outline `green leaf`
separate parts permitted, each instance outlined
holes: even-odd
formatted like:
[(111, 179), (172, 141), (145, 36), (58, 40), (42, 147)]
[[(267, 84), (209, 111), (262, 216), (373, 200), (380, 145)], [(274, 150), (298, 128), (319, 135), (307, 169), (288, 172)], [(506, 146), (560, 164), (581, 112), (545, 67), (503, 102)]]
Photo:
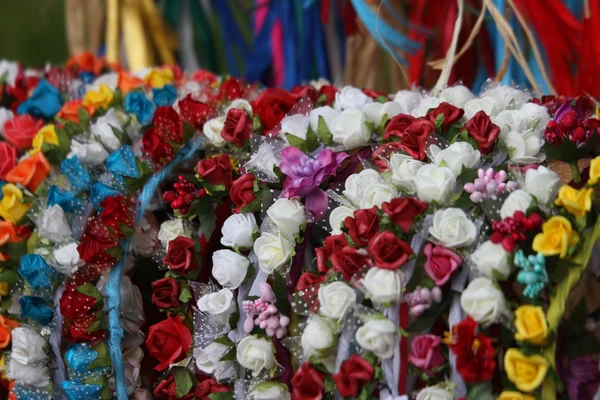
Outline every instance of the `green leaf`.
[(214, 342), (230, 347), (236, 346), (235, 345), (235, 343), (229, 339), (230, 338), (225, 335), (214, 340)]
[(80, 125), (83, 131), (87, 131), (89, 129), (91, 117), (87, 110), (83, 107), (78, 108), (78, 116), (80, 123)]
[(236, 360), (236, 347), (232, 347), (225, 355), (223, 355), (219, 361), (232, 361)]
[(309, 125), (307, 134), (306, 145), (307, 143), (307, 148), (309, 153), (312, 152), (317, 149), (320, 145), (321, 144), (317, 135), (312, 129)]
[(179, 300), (183, 303), (186, 303), (190, 301), (193, 297), (187, 284), (183, 284), (181, 288), (181, 292), (179, 296)]
[(274, 274), (273, 289), (276, 299), (276, 305), (281, 314), (285, 315), (289, 315), (290, 306), (289, 301), (287, 295), (287, 287), (285, 279), (281, 274), (275, 271)]
[(333, 145), (334, 144), (332, 136), (326, 123), (324, 118), (321, 116), (319, 116), (318, 119), (317, 134), (323, 143), (324, 143), (329, 146)]
[(458, 177), (458, 181), (462, 184), (473, 182), (478, 176), (477, 170), (468, 168), (464, 168), (464, 165)]
[(434, 123), (436, 128), (436, 130), (438, 133), (442, 133), (441, 130), (444, 120), (444, 114), (442, 113), (440, 113), (436, 118)]
[(240, 317), (240, 315), (239, 311), (235, 310), (237, 311), (231, 313), (229, 317), (229, 326), (232, 328), (236, 326), (238, 321)]
[(115, 136), (119, 141), (122, 145), (123, 144), (127, 143), (127, 137), (125, 132), (118, 128), (111, 126), (112, 131)]
[(175, 367), (172, 371), (174, 377), (176, 389), (176, 394), (177, 398), (181, 398), (189, 393), (193, 386), (193, 381), (190, 372), (187, 368), (179, 367)]
[(111, 248), (110, 248), (105, 251), (106, 253), (117, 260), (118, 260), (122, 257), (122, 253), (123, 253), (122, 249), (120, 246), (116, 246)]
[(492, 385), (489, 381), (487, 382), (479, 383), (471, 386), (467, 392), (467, 400), (495, 400), (496, 398), (492, 392)]
[(290, 145), (295, 147), (301, 150), (305, 153), (308, 153), (308, 149), (307, 142), (304, 140), (290, 133), (285, 133), (285, 135)]
[(262, 125), (260, 121), (260, 119), (258, 115), (254, 115), (253, 120), (253, 132), (260, 132), (262, 129)]
[(203, 196), (197, 200), (196, 205), (196, 215), (198, 216), (200, 223), (200, 228), (202, 232), (205, 236), (207, 241), (209, 241), (212, 235), (215, 228), (216, 222), (216, 214), (213, 207), (212, 199), (208, 196)]
[(336, 389), (336, 385), (334, 381), (331, 376), (332, 375), (327, 375), (327, 376), (324, 383), (325, 393), (330, 392)]
[(212, 400), (233, 400), (234, 398), (233, 392), (219, 392), (215, 393), (208, 394), (208, 398)]
[(69, 136), (65, 130), (61, 128), (56, 128), (55, 131), (59, 142), (58, 146), (47, 144), (43, 144), (43, 150), (44, 154), (50, 163), (55, 164), (60, 164), (67, 156), (70, 150), (71, 144), (71, 140)]
[(95, 350), (98, 355), (94, 361), (89, 365), (87, 371), (91, 370), (95, 368), (102, 368), (111, 366), (112, 361), (110, 355), (107, 344), (104, 342), (100, 342), (92, 348)]
[(373, 122), (366, 120), (364, 123), (367, 128), (369, 132), (374, 132), (375, 130), (375, 126)]

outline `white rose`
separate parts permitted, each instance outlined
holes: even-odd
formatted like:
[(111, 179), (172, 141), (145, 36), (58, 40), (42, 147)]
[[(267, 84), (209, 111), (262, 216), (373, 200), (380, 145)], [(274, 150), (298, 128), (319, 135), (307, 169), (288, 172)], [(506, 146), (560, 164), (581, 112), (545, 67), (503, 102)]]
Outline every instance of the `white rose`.
[(474, 149), (472, 145), (467, 142), (459, 141), (452, 144), (446, 148), (442, 149), (436, 145), (430, 146), (429, 150), (431, 151), (433, 158), (433, 162), (438, 166), (442, 165), (451, 169), (456, 176), (460, 175), (463, 168), (473, 168), (479, 161), (481, 155), (479, 151)]
[(121, 146), (121, 142), (113, 132), (113, 127), (117, 129), (121, 129), (121, 125), (114, 109), (110, 109), (104, 116), (98, 118), (96, 122), (90, 125), (90, 131), (92, 135), (99, 139), (110, 152), (114, 152)]
[(399, 103), (393, 102), (380, 103), (378, 102), (374, 102), (367, 105), (362, 109), (368, 121), (372, 122), (376, 127), (381, 123), (384, 116), (386, 116), (386, 121), (397, 115), (402, 113), (402, 108)]
[(499, 110), (504, 108), (498, 107), (495, 99), (490, 97), (483, 98), (477, 98), (467, 101), (464, 106), (465, 114), (466, 119), (470, 119), (476, 114), (480, 111), (484, 111), (488, 116), (492, 117), (498, 114)]
[(418, 198), (423, 201), (429, 203), (433, 201), (440, 203), (445, 202), (453, 191), (456, 184), (456, 177), (452, 170), (446, 167), (439, 167), (433, 164), (426, 164), (419, 169), (416, 174), (414, 179), (414, 183), (417, 193)]
[(141, 382), (140, 377), (141, 361), (144, 357), (144, 353), (140, 347), (135, 347), (124, 352), (123, 357), (125, 377), (125, 383), (128, 389), (133, 389), (139, 386)]
[(521, 132), (526, 130), (526, 122), (524, 116), (522, 112), (518, 110), (505, 110), (500, 112), (497, 116), (493, 117), (492, 120), (501, 130), (500, 136), (501, 140), (505, 140), (509, 132), (514, 131)]
[(331, 235), (336, 235), (342, 233), (341, 228), (344, 222), (347, 217), (353, 217), (354, 210), (346, 206), (339, 206), (332, 211), (329, 218), (329, 222), (332, 230)]
[(284, 117), (281, 122), (281, 134), (284, 135), (288, 133), (301, 139), (306, 141), (310, 118), (301, 114), (294, 114), (296, 115), (288, 116)]
[(345, 189), (342, 194), (355, 205), (358, 206), (361, 202), (365, 190), (368, 185), (374, 182), (384, 183), (384, 181), (377, 171), (370, 169), (366, 169), (357, 174), (353, 174), (348, 177), (345, 182)]
[(417, 105), (421, 100), (423, 96), (421, 92), (409, 90), (399, 90), (394, 96), (393, 101), (397, 103), (401, 106), (402, 112), (406, 114), (410, 114), (411, 112)]
[(259, 268), (265, 273), (270, 274), (284, 266), (290, 261), (294, 248), (294, 244), (280, 234), (263, 233), (254, 243), (254, 251), (257, 256), (259, 264)]
[(196, 361), (196, 365), (199, 370), (206, 374), (212, 375), (217, 379), (224, 379), (234, 372), (234, 361), (219, 361), (232, 347), (215, 342), (211, 342), (209, 345), (202, 349), (194, 349), (194, 357)]
[(198, 300), (197, 305), (199, 310), (211, 316), (211, 317), (222, 325), (225, 325), (228, 321), (230, 314), (235, 310), (236, 306), (233, 293), (230, 289), (224, 288), (217, 292), (208, 294), (203, 296)]
[(4, 124), (8, 121), (12, 119), (14, 115), (11, 110), (8, 109), (3, 107), (0, 107), (0, 135), (4, 135)]
[(5, 76), (5, 82), (10, 86), (14, 86), (16, 78), (19, 72), (19, 64), (16, 62), (9, 61), (4, 59), (0, 61), (0, 78)]
[(319, 117), (323, 117), (325, 123), (328, 128), (335, 117), (337, 117), (340, 113), (340, 111), (332, 108), (329, 106), (325, 106), (316, 108), (310, 111), (309, 117), (311, 129), (315, 132), (317, 132), (318, 126)]
[(542, 161), (545, 159), (545, 155), (540, 152), (543, 142), (540, 133), (530, 130), (523, 132), (512, 131), (507, 134), (504, 142), (511, 160), (524, 164), (537, 163)]
[(257, 376), (262, 370), (269, 370), (276, 365), (274, 354), (274, 347), (270, 340), (256, 337), (256, 336), (245, 336), (237, 345), (236, 356), (238, 363), (243, 367), (252, 371), (253, 376)]
[(132, 239), (132, 249), (137, 254), (144, 257), (151, 257), (154, 253), (159, 244), (158, 235), (158, 223), (153, 213), (147, 212), (140, 221)]
[(314, 355), (324, 356), (329, 354), (334, 348), (336, 338), (332, 330), (327, 321), (313, 314), (308, 320), (301, 337), (301, 344), (302, 346), (304, 359), (307, 360)]
[(29, 384), (38, 387), (46, 387), (50, 382), (50, 372), (47, 366), (38, 366), (33, 364), (21, 363), (15, 359), (11, 358), (6, 374), (8, 378), (12, 379), (20, 384)]
[(55, 269), (62, 274), (69, 276), (80, 266), (85, 263), (80, 259), (79, 253), (77, 249), (78, 245), (77, 243), (70, 243), (55, 250), (53, 254), (56, 262)]
[(53, 243), (59, 243), (71, 238), (72, 234), (71, 228), (63, 210), (59, 205), (54, 205), (46, 209), (43, 214), (41, 223), (39, 228), (43, 236), (44, 236)]
[(360, 89), (349, 86), (345, 86), (341, 91), (336, 93), (335, 100), (335, 108), (339, 110), (352, 109), (362, 109), (365, 105), (373, 102), (373, 100), (362, 92)]
[(331, 85), (331, 82), (328, 80), (324, 78), (321, 77), (317, 80), (312, 80), (309, 82), (311, 86), (313, 86), (316, 90), (320, 90), (323, 86), (330, 85)]
[(371, 208), (374, 206), (382, 207), (381, 206), (384, 202), (388, 202), (397, 197), (398, 193), (395, 188), (391, 186), (386, 183), (378, 182), (374, 182), (367, 186), (362, 197), (359, 205), (361, 209), (366, 209)]
[(520, 110), (530, 128), (533, 125), (537, 125), (535, 131), (543, 131), (546, 127), (551, 119), (546, 107), (533, 103), (524, 103)]
[(518, 109), (531, 98), (530, 94), (521, 90), (502, 85), (498, 85), (481, 93), (481, 98), (493, 98), (501, 109)]
[(356, 341), (364, 350), (372, 352), (378, 357), (382, 359), (387, 359), (392, 357), (397, 339), (396, 326), (393, 322), (386, 318), (371, 318), (362, 326), (356, 331)]
[(416, 189), (414, 181), (417, 171), (426, 164), (407, 155), (399, 153), (394, 153), (390, 159), (391, 169), (392, 173), (391, 180), (396, 187), (409, 193), (413, 193)]
[(163, 222), (160, 227), (158, 234), (158, 239), (167, 252), (168, 248), (168, 245), (170, 241), (175, 239), (180, 236), (189, 237), (191, 236), (191, 232), (185, 227), (182, 219), (176, 219)]
[(355, 109), (347, 109), (341, 113), (331, 121), (330, 128), (333, 142), (343, 145), (348, 150), (368, 145), (372, 134), (365, 124), (366, 119), (365, 115), (362, 111)]
[(337, 281), (326, 285), (321, 285), (318, 292), (318, 297), (320, 305), (320, 313), (326, 317), (339, 321), (343, 319), (352, 308), (356, 302), (356, 294), (353, 288), (352, 288), (345, 283)]
[(458, 85), (446, 88), (441, 91), (440, 96), (441, 99), (459, 108), (463, 108), (466, 102), (475, 98), (475, 95), (466, 87), (462, 85)]
[(446, 247), (452, 248), (456, 248), (468, 246), (475, 241), (477, 234), (477, 229), (474, 223), (470, 220), (462, 209), (456, 208), (448, 208), (435, 211), (433, 218), (432, 225), (429, 229), (429, 234)]
[(77, 155), (79, 161), (85, 164), (96, 166), (103, 164), (109, 154), (100, 143), (96, 142), (81, 142), (77, 140), (71, 140), (71, 145), (70, 152), (66, 158), (70, 158)]
[(444, 388), (440, 387), (434, 387), (427, 387), (422, 389), (417, 395), (416, 400), (454, 400), (455, 398), (453, 394)]
[(471, 261), (475, 266), (480, 275), (493, 279), (499, 278), (504, 281), (511, 274), (509, 261), (510, 253), (505, 250), (501, 244), (495, 244), (488, 240), (487, 240), (478, 247), (470, 256)]
[(402, 291), (402, 284), (399, 271), (395, 271), (386, 269), (381, 269), (373, 266), (366, 274), (362, 280), (362, 285), (368, 298), (375, 303), (379, 305), (394, 303), (399, 302)]
[(211, 144), (215, 147), (220, 148), (224, 147), (227, 143), (225, 139), (221, 135), (225, 122), (227, 116), (220, 116), (206, 121), (203, 127), (203, 133), (207, 140)]
[(272, 221), (286, 237), (291, 238), (299, 233), (301, 226), (307, 222), (304, 206), (297, 200), (291, 200), (284, 198), (280, 198), (267, 209), (267, 214)]
[(252, 112), (252, 108), (250, 103), (247, 100), (243, 99), (234, 99), (227, 108), (226, 111), (228, 111), (233, 108), (238, 109), (244, 110), (250, 113)]
[(562, 184), (560, 177), (553, 171), (543, 166), (540, 166), (536, 169), (528, 169), (525, 176), (524, 190), (535, 197), (540, 204), (546, 205), (553, 201), (556, 198), (558, 191)]
[(465, 312), (479, 323), (487, 324), (499, 322), (501, 316), (510, 314), (505, 298), (502, 292), (489, 278), (481, 277), (477, 277), (471, 281), (467, 287), (463, 292), (460, 299), (461, 305)]
[(248, 400), (290, 400), (291, 398), (290, 392), (285, 384), (273, 382), (262, 382), (255, 387), (248, 395)]
[(258, 179), (269, 179), (269, 182), (279, 182), (279, 179), (273, 170), (273, 166), (279, 166), (280, 162), (280, 149), (277, 149), (268, 142), (264, 141), (260, 145), (257, 150), (252, 156), (245, 166), (247, 170), (254, 171)]
[(500, 210), (500, 214), (503, 220), (508, 217), (513, 217), (516, 211), (520, 211), (525, 212), (528, 208), (533, 200), (533, 197), (528, 193), (523, 190), (519, 189), (510, 193), (504, 202)]
[(225, 221), (221, 230), (222, 235), (221, 242), (222, 245), (233, 248), (247, 249), (252, 247), (254, 241), (253, 234), (259, 230), (254, 216), (252, 213), (241, 213), (239, 214), (233, 214)]
[(105, 84), (111, 91), (115, 90), (118, 84), (118, 74), (114, 72), (109, 72), (111, 73), (106, 73), (96, 78), (92, 84), (87, 87), (87, 91), (94, 90), (99, 90), (101, 84)]
[(420, 117), (425, 116), (430, 109), (434, 109), (438, 107), (443, 101), (442, 99), (433, 96), (429, 96), (422, 99), (416, 107), (411, 111), (411, 115), (415, 117)]
[(226, 250), (219, 250), (213, 253), (212, 261), (213, 261), (212, 275), (220, 285), (232, 289), (236, 289), (240, 286), (246, 275), (250, 264), (249, 260), (245, 257), (233, 251), (225, 249)]
[(48, 360), (48, 357), (44, 349), (48, 347), (45, 339), (31, 327), (25, 325), (11, 330), (12, 342), (12, 347), (11, 358), (23, 364), (39, 362)]

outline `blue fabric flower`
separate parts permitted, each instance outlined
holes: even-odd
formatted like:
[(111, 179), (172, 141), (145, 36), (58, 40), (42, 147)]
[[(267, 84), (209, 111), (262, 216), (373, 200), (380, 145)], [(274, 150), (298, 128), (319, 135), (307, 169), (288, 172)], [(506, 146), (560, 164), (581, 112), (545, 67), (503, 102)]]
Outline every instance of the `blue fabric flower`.
[(73, 156), (73, 157), (63, 160), (61, 164), (61, 172), (68, 178), (72, 185), (81, 190), (87, 190), (92, 183), (92, 179), (89, 173), (86, 168), (82, 165), (77, 156)]
[(96, 400), (101, 398), (103, 387), (102, 385), (92, 384), (85, 384), (82, 380), (78, 379), (73, 379), (61, 383), (62, 388), (69, 400)]
[(95, 79), (95, 75), (92, 72), (84, 71), (79, 74), (79, 78), (85, 83), (91, 84), (94, 80)]
[(125, 98), (125, 112), (134, 114), (142, 125), (146, 125), (151, 122), (156, 108), (153, 102), (147, 99), (144, 93), (138, 91), (134, 91), (127, 94)]
[(21, 318), (30, 318), (37, 323), (41, 325), (48, 325), (51, 321), (53, 317), (53, 312), (52, 310), (41, 297), (33, 296), (23, 296), (19, 301), (21, 309)]
[(18, 268), (18, 272), (33, 290), (40, 288), (49, 289), (53, 288), (53, 284), (58, 278), (57, 274), (45, 261), (40, 255), (34, 254), (26, 254), (20, 258), (20, 267)]
[(124, 145), (110, 155), (105, 162), (106, 168), (114, 174), (134, 178), (139, 178), (140, 174), (136, 162), (136, 157), (130, 145)]
[(44, 79), (42, 79), (34, 90), (32, 96), (19, 105), (17, 110), (18, 114), (30, 114), (37, 117), (41, 117), (47, 119), (53, 118), (61, 108), (62, 104), (62, 98), (60, 92), (53, 86)]
[(108, 186), (101, 182), (97, 182), (92, 186), (90, 196), (92, 203), (96, 209), (100, 209), (100, 203), (107, 197), (111, 196), (115, 196), (123, 193), (118, 190)]
[(160, 88), (152, 88), (153, 94), (153, 100), (157, 107), (164, 106), (171, 106), (174, 102), (177, 96), (177, 91), (173, 85), (168, 84)]
[(69, 347), (65, 354), (65, 359), (69, 368), (73, 370), (78, 373), (83, 373), (87, 372), (90, 366), (98, 357), (98, 353), (92, 348), (90, 344), (86, 343), (75, 343)]
[(78, 193), (73, 191), (63, 192), (58, 186), (53, 185), (49, 189), (47, 197), (47, 206), (50, 207), (55, 205), (59, 205), (65, 212), (71, 212), (71, 213), (79, 211), (85, 206), (85, 202), (81, 199), (76, 197)]

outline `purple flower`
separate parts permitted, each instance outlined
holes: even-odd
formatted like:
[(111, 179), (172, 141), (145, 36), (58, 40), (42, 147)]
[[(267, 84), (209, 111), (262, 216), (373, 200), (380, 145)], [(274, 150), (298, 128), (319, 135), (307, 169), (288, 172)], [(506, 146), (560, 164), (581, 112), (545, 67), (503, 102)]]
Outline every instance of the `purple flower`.
[(598, 363), (590, 356), (589, 356), (572, 359), (569, 364), (569, 374), (567, 378), (567, 389), (569, 400), (588, 399), (592, 399), (597, 391), (600, 384), (600, 372), (598, 368)]
[(337, 169), (348, 155), (342, 152), (335, 153), (328, 149), (320, 152), (316, 158), (311, 158), (296, 147), (290, 146), (282, 149), (280, 168), (283, 173), (287, 176), (284, 182), (284, 189), (283, 196), (289, 198), (297, 197), (301, 198), (305, 197), (305, 206), (317, 218), (322, 217), (327, 209), (327, 194), (318, 186), (328, 177), (335, 176)]

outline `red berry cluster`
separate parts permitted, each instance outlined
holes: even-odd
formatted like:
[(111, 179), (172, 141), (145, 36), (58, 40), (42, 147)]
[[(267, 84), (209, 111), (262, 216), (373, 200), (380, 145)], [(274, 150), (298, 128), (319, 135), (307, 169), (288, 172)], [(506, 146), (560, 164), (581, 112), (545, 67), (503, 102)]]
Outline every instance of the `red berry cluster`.
[(166, 191), (163, 195), (163, 200), (169, 204), (173, 210), (178, 210), (184, 216), (189, 210), (191, 204), (196, 198), (204, 196), (206, 192), (204, 188), (198, 189), (188, 180), (182, 175), (180, 175), (177, 182), (173, 184), (174, 191)]
[(528, 217), (521, 211), (516, 211), (512, 218), (508, 217), (501, 221), (492, 221), (492, 227), (493, 233), (490, 238), (491, 241), (496, 244), (502, 244), (505, 250), (509, 252), (513, 252), (516, 249), (517, 243), (526, 240), (527, 234), (539, 228), (542, 223), (542, 219), (539, 214), (535, 213), (530, 214)]

